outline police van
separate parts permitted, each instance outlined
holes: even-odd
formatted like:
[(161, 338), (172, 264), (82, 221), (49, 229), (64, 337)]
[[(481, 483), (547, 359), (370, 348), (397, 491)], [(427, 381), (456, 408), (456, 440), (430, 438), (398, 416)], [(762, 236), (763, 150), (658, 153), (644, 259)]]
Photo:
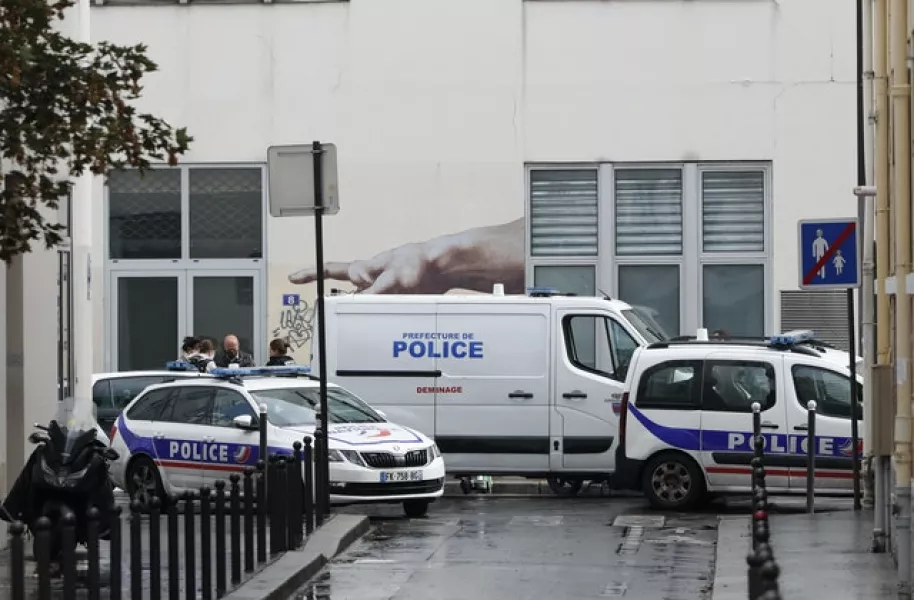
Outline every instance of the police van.
[[(316, 409), (319, 404), (319, 381), (307, 374), (307, 366), (214, 369), (210, 374), (192, 378), (179, 378), (148, 386), (123, 410), (111, 432), (111, 445), (121, 456), (110, 468), (116, 484), (138, 500), (207, 487), (260, 461), (259, 405), (267, 406), (267, 439), (269, 454), (291, 455), (294, 443), (314, 434)], [(439, 452), (433, 441), (413, 429), (394, 424), (347, 390), (328, 383), (330, 498), (332, 504), (375, 503), (402, 503), (407, 517), (425, 516), (430, 503), (443, 495), (445, 468)]]
[[(815, 484), (817, 493), (853, 494), (852, 391), (849, 364), (842, 365), (811, 342), (812, 331), (772, 337), (764, 342), (697, 339), (659, 342), (635, 351), (620, 406), (621, 435), (614, 487), (643, 491), (654, 508), (669, 510), (685, 510), (710, 495), (750, 492), (752, 448), (752, 403), (760, 403), (765, 453), (768, 491), (778, 494), (806, 493), (807, 403), (817, 402)], [(857, 376), (857, 417), (862, 420), (862, 377)], [(858, 452), (862, 453), (862, 442), (858, 442)]]
[[(584, 480), (598, 481), (613, 472), (619, 421), (612, 404), (620, 400), (630, 359), (635, 348), (667, 338), (649, 315), (621, 301), (600, 297), (574, 297), (546, 288), (533, 288), (525, 295), (504, 295), (497, 287), (493, 295), (397, 295), (333, 294), (326, 298), (327, 379), (345, 386), (385, 411), (392, 419), (433, 437), (444, 455), (450, 475), (505, 474), (548, 478), (557, 493), (576, 493)], [(314, 347), (312, 369), (320, 361)]]

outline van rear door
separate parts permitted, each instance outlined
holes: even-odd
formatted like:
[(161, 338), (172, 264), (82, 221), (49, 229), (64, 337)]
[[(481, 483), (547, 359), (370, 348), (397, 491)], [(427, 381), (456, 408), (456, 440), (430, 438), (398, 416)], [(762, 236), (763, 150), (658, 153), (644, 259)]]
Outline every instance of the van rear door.
[(633, 353), (639, 345), (628, 331), (616, 319), (606, 312), (583, 309), (557, 308), (554, 322), (555, 366), (554, 411), (552, 469), (613, 472), (615, 462), (614, 444), (618, 434), (618, 419), (613, 406), (620, 402), (628, 367)]
[(353, 301), (328, 303), (328, 326), (328, 380), (345, 387), (384, 413), (390, 421), (416, 429), (429, 436), (435, 436), (434, 406), (438, 369), (435, 349), (436, 319), (434, 302), (405, 302), (393, 295), (390, 302), (357, 302)]
[(435, 436), (449, 472), (478, 473), (505, 473), (546, 472), (549, 467), (550, 444), (549, 435), (549, 303), (489, 303), (447, 302), (446, 295), (438, 305), (437, 340), (438, 366), (441, 374), (438, 380)]

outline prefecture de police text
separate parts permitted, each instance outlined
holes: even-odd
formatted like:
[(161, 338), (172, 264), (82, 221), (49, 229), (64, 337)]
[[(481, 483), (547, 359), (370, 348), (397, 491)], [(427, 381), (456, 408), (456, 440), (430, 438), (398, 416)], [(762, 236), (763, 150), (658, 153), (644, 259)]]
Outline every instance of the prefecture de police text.
[(432, 358), (479, 359), (483, 358), (484, 345), (482, 341), (474, 340), (474, 333), (450, 333), (428, 332), (426, 333), (404, 333), (402, 339), (393, 341), (393, 357), (397, 358), (407, 354), (413, 358)]

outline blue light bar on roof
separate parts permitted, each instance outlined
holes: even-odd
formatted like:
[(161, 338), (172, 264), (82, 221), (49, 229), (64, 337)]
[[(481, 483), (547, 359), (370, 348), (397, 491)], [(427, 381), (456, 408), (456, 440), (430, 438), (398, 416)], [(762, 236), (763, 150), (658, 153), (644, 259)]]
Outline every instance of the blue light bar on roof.
[(167, 370), (172, 371), (195, 371), (198, 369), (188, 362), (180, 360), (175, 361), (170, 361), (166, 363)]
[(814, 332), (810, 330), (797, 330), (770, 337), (770, 344), (774, 346), (789, 346), (799, 344), (810, 341), (814, 339)]
[(526, 291), (528, 295), (556, 295), (560, 293), (558, 289), (551, 287), (529, 287)]
[(288, 366), (258, 367), (236, 368), (216, 368), (209, 373), (217, 378), (227, 378), (251, 376), (276, 375), (289, 375), (308, 374), (312, 370), (307, 366), (290, 365)]

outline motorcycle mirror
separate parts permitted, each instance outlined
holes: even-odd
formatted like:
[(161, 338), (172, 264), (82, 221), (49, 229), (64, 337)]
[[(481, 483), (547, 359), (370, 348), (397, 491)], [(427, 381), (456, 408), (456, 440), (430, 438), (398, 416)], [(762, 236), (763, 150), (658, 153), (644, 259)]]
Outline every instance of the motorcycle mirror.
[(34, 432), (29, 435), (28, 441), (33, 444), (37, 444), (46, 441), (46, 437), (36, 432)]
[(120, 454), (115, 450), (111, 448), (107, 448), (104, 453), (105, 458), (112, 461), (118, 460)]

